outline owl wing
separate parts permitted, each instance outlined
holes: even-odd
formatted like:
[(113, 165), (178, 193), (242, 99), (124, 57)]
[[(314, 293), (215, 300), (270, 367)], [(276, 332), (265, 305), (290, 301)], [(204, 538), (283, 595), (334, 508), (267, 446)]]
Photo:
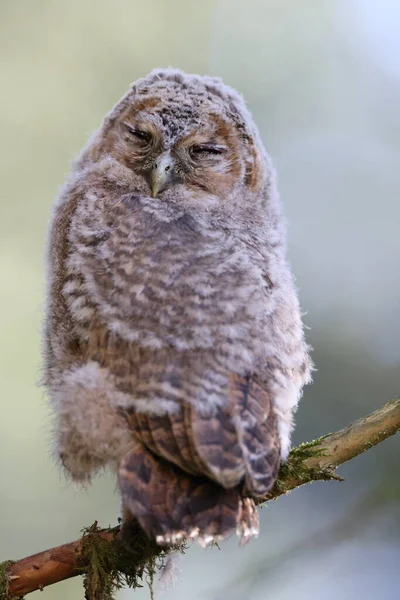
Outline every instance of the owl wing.
[(187, 473), (196, 476), (205, 476), (227, 489), (243, 484), (244, 495), (259, 497), (265, 495), (274, 483), (280, 462), (280, 446), (276, 420), (271, 403), (269, 393), (253, 378), (232, 374), (229, 378), (226, 406), (202, 410), (186, 401), (176, 412), (158, 416), (139, 412), (133, 408), (125, 411), (129, 425), (137, 439), (154, 454), (174, 464)]

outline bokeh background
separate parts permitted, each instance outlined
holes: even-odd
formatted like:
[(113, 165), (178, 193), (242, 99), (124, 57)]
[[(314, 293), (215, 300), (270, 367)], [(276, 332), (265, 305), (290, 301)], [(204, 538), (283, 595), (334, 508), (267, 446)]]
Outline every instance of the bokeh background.
[[(219, 75), (244, 94), (278, 168), (281, 193), (289, 223), (290, 256), (297, 278), (317, 370), (314, 384), (306, 390), (298, 415), (294, 442), (308, 440), (349, 423), (399, 394), (400, 332), (400, 195), (400, 3), (396, 0), (162, 0), (67, 0), (0, 0), (0, 183), (0, 348), (1, 404), (0, 433), (0, 559), (17, 558), (77, 538), (81, 529), (97, 519), (103, 526), (116, 523), (120, 505), (110, 476), (100, 477), (86, 494), (76, 491), (61, 478), (50, 458), (49, 411), (42, 390), (37, 387), (40, 367), (40, 337), (44, 290), (43, 250), (50, 207), (67, 171), (69, 162), (132, 81), (155, 67), (173, 65), (189, 71)], [(263, 508), (261, 538), (241, 550), (234, 539), (216, 549), (191, 548), (179, 563), (179, 581), (173, 591), (158, 590), (156, 598), (206, 600), (295, 600), (396, 599), (400, 585), (400, 498), (399, 439), (391, 439), (340, 469), (346, 483), (315, 483)], [(83, 598), (80, 580), (74, 579), (46, 589), (40, 599), (69, 600)], [(146, 587), (137, 592), (121, 591), (119, 598), (150, 598)]]

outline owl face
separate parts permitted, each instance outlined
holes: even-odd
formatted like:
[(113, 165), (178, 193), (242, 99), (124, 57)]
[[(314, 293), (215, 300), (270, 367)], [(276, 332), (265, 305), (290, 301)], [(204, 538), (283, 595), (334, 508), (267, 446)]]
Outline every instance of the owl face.
[(243, 166), (240, 160), (240, 151), (241, 141), (231, 124), (212, 111), (212, 104), (205, 101), (177, 106), (175, 98), (167, 99), (158, 97), (153, 93), (146, 98), (133, 103), (120, 117), (110, 132), (107, 140), (108, 152), (147, 183), (149, 195), (165, 200), (174, 199), (177, 203), (182, 194), (189, 191), (194, 200), (200, 202), (210, 196), (224, 198), (228, 196), (239, 179)]
[(186, 209), (204, 210), (219, 209), (223, 206), (232, 212), (232, 201), (239, 198), (242, 202), (246, 193), (258, 191), (265, 180), (265, 164), (260, 160), (259, 139), (255, 137), (255, 128), (252, 121), (248, 121), (245, 107), (240, 97), (231, 96), (232, 90), (215, 79), (192, 76), (170, 70), (166, 72), (154, 72), (136, 83), (132, 89), (114, 109), (106, 120), (94, 146), (95, 152), (91, 154), (91, 160), (98, 160), (101, 156), (111, 158), (127, 169), (133, 176), (132, 193), (138, 193), (149, 203), (154, 198), (153, 207), (163, 204)]

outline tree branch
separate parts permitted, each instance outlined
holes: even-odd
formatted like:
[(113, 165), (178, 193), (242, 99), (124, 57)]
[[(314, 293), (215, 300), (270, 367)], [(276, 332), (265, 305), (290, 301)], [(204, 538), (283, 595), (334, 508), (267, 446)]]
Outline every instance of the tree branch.
[[(7, 600), (14, 596), (21, 596), (57, 582), (78, 575), (91, 575), (90, 582), (86, 581), (86, 595), (91, 600), (105, 597), (101, 585), (108, 585), (109, 592), (125, 583), (133, 587), (137, 586), (146, 574), (151, 576), (157, 565), (155, 561), (160, 565), (167, 552), (148, 539), (138, 527), (135, 532), (135, 546), (129, 555), (123, 547), (119, 535), (119, 527), (111, 529), (99, 530), (96, 522), (79, 540), (42, 552), (15, 562), (10, 561), (0, 564), (0, 600)], [(341, 430), (309, 443), (303, 444), (292, 450), (288, 460), (281, 468), (276, 485), (260, 503), (274, 499), (303, 484), (317, 480), (342, 479), (335, 471), (337, 467), (393, 435), (400, 429), (400, 398), (388, 403), (378, 410), (364, 418), (358, 420)]]
[(400, 429), (400, 398), (389, 402), (371, 414), (355, 421), (345, 428), (293, 449), (286, 464), (282, 465), (276, 485), (262, 502), (277, 498), (282, 494), (311, 481), (319, 480), (342, 479), (335, 471), (338, 466), (350, 460), (393, 435)]

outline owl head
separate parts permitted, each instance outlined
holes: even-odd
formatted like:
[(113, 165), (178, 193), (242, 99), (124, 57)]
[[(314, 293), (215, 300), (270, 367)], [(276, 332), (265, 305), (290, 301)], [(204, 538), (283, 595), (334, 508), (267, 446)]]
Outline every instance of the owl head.
[(219, 214), (235, 214), (238, 209), (252, 210), (266, 198), (265, 188), (271, 185), (272, 168), (253, 121), (240, 95), (217, 78), (187, 74), (175, 69), (154, 70), (146, 77), (137, 81), (108, 115), (84, 152), (77, 166), (81, 168), (90, 163), (107, 160), (122, 166), (130, 176), (132, 193), (140, 194), (143, 201), (157, 212), (163, 211), (163, 207), (175, 208), (177, 215), (185, 211)]

